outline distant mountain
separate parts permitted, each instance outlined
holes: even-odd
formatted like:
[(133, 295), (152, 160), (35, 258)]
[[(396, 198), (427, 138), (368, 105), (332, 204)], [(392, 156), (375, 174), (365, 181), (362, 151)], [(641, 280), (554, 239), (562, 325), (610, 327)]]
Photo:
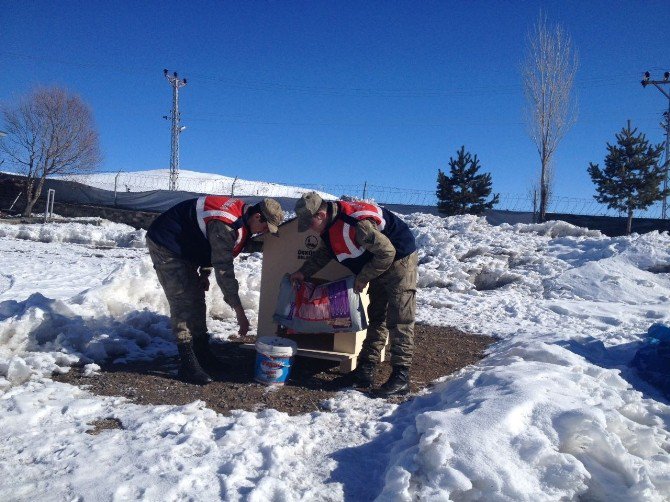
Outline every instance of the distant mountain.
[[(237, 195), (282, 197), (297, 198), (303, 193), (311, 191), (312, 187), (298, 187), (266, 182), (237, 179), (223, 175), (181, 170), (178, 179), (177, 188), (184, 191), (227, 195), (232, 194)], [(158, 169), (143, 171), (112, 173), (97, 173), (74, 175), (59, 178), (78, 182), (86, 185), (106, 190), (124, 192), (139, 192), (164, 189), (168, 189), (169, 181), (169, 169)], [(316, 190), (323, 198), (332, 199), (338, 198), (331, 194)]]

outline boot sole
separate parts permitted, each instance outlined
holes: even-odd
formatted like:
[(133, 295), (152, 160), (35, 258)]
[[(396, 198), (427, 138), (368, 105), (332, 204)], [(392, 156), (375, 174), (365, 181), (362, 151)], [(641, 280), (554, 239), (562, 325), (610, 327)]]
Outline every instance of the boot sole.
[(186, 383), (198, 385), (206, 385), (213, 382), (214, 381), (210, 378), (206, 379), (194, 379), (183, 376), (185, 375), (178, 374), (178, 379), (183, 382)]
[(373, 382), (371, 381), (369, 382), (353, 382), (353, 387), (358, 389), (359, 388), (363, 388), (368, 389), (372, 387), (373, 386)]
[(410, 389), (408, 387), (407, 389), (401, 390), (395, 392), (389, 393), (385, 393), (378, 391), (380, 390), (373, 391), (373, 395), (376, 397), (383, 398), (395, 397), (404, 396), (408, 395), (410, 393)]

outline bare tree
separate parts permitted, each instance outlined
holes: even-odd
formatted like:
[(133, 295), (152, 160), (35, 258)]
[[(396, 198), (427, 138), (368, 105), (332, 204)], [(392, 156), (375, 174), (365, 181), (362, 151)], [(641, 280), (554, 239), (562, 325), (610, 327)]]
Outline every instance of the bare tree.
[(526, 98), (526, 119), (530, 136), (537, 148), (541, 161), (540, 184), (540, 222), (545, 220), (549, 197), (551, 180), (549, 171), (553, 155), (559, 143), (575, 121), (577, 114), (576, 101), (572, 92), (574, 79), (578, 66), (578, 58), (569, 36), (560, 25), (549, 26), (545, 15), (540, 13), (540, 17), (527, 36), (527, 48), (523, 71), (524, 90)]
[(18, 173), (25, 176), (24, 192), (26, 197), (26, 204), (23, 215), (30, 216), (34, 205), (41, 194), (45, 179), (54, 174), (65, 175), (94, 170), (101, 163), (98, 134), (95, 128), (92, 113), (80, 97), (58, 87), (36, 89), (13, 105), (3, 105), (1, 112), (7, 135), (0, 144), (0, 151), (15, 168)]
[[(539, 222), (539, 195), (541, 192), (542, 182), (541, 172), (538, 175), (533, 177), (526, 193), (529, 200), (533, 200), (533, 222)], [(553, 186), (555, 175), (554, 164), (552, 162), (545, 166), (544, 175), (546, 183), (545, 184), (545, 207), (548, 209), (552, 201), (554, 193)]]

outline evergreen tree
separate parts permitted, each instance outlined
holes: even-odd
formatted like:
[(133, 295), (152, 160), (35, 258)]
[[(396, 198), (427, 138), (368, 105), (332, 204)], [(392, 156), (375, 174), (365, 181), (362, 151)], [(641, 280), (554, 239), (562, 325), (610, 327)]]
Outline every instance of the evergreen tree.
[(438, 169), (437, 187), (438, 211), (447, 215), (473, 214), (478, 215), (498, 204), (499, 194), (494, 195), (492, 199), (486, 202), (492, 190), (492, 182), (490, 173), (482, 174), (477, 174), (480, 168), (479, 162), (477, 155), (473, 156), (462, 146), (456, 159), (449, 158), (450, 174), (448, 175)]
[(617, 145), (607, 144), (608, 153), (605, 159), (605, 168), (601, 170), (598, 164), (590, 163), (588, 171), (596, 187), (598, 194), (594, 196), (597, 201), (627, 214), (627, 234), (630, 234), (634, 210), (643, 210), (663, 198), (664, 193), (660, 186), (666, 173), (662, 165), (657, 164), (663, 150), (663, 145), (650, 145), (643, 133), (637, 134), (637, 129), (631, 129), (630, 120), (627, 126), (616, 135)]

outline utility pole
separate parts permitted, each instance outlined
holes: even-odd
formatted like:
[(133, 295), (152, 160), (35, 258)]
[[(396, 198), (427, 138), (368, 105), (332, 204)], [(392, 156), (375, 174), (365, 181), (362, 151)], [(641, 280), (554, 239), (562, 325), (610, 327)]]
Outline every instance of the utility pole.
[[(668, 173), (670, 166), (670, 127), (666, 127), (665, 160), (665, 170), (663, 186), (664, 193), (662, 201), (662, 219), (667, 219), (667, 196), (665, 193), (668, 187)], [(670, 92), (668, 92), (659, 86), (670, 84), (670, 71), (665, 71), (663, 80), (650, 80), (650, 72), (646, 71), (643, 79), (641, 82), (642, 86), (646, 88), (647, 85), (652, 84), (668, 99), (668, 114), (670, 117)]]
[(188, 83), (185, 78), (180, 80), (176, 71), (169, 75), (168, 70), (164, 69), (164, 75), (170, 84), (173, 90), (173, 104), (170, 117), (166, 116), (162, 118), (171, 120), (171, 148), (170, 167), (169, 190), (177, 190), (177, 186), (179, 171), (179, 136), (186, 126), (180, 126), (180, 115), (178, 105), (178, 92), (179, 88), (184, 86)]

